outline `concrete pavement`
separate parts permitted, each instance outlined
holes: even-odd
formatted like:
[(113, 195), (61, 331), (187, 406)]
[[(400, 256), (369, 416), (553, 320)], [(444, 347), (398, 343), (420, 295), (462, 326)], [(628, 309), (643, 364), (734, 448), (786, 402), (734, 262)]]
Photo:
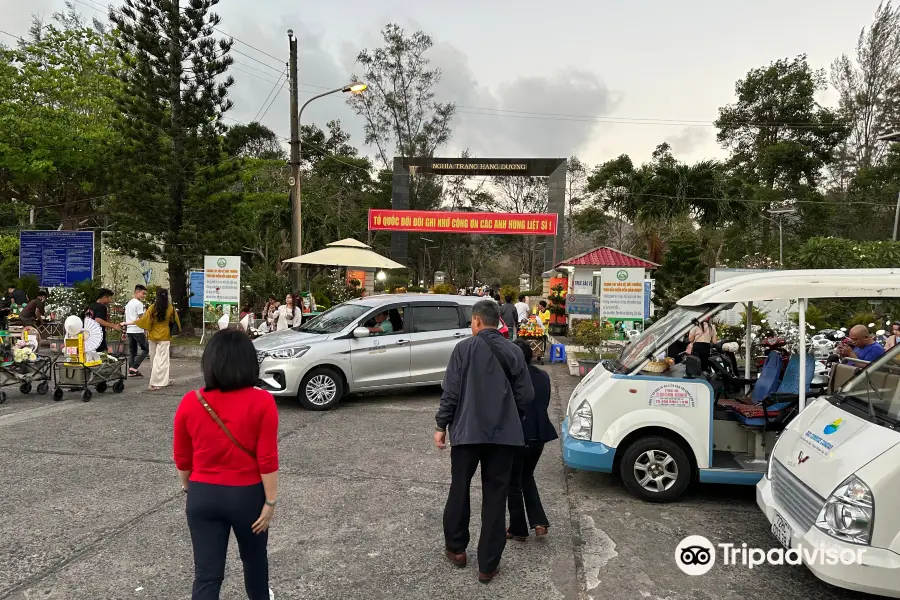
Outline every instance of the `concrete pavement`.
[[(271, 583), (279, 598), (418, 600), (424, 598), (518, 599), (645, 598), (653, 600), (795, 598), (801, 594), (822, 599), (863, 598), (823, 585), (801, 566), (752, 570), (718, 566), (706, 576), (691, 578), (681, 573), (674, 564), (674, 548), (684, 536), (697, 532), (717, 541), (744, 541), (767, 548), (776, 545), (754, 503), (752, 488), (698, 487), (681, 503), (662, 507), (636, 502), (613, 477), (565, 471), (557, 443), (547, 449), (537, 475), (552, 527), (548, 538), (508, 543), (499, 575), (488, 587), (477, 583), (474, 556), (479, 520), (480, 485), (474, 479), (471, 560), (467, 570), (453, 569), (442, 557), (441, 514), (449, 483), (449, 454), (432, 447), (433, 416), (440, 390), (426, 389), (397, 394), (351, 397), (330, 413), (308, 412), (292, 401), (280, 401), (281, 500), (270, 536)], [(161, 392), (146, 392), (146, 380), (131, 380), (123, 395), (95, 395), (91, 403), (82, 403), (75, 394), (61, 402), (11, 393), (8, 404), (0, 407), (0, 558), (0, 599), (172, 599), (189, 597), (192, 569), (190, 541), (184, 518), (184, 502), (171, 461), (171, 419), (182, 394), (201, 383), (196, 362), (175, 362), (173, 387)], [(576, 383), (560, 364), (550, 369), (554, 382), (553, 419), (561, 423), (566, 398)], [(239, 559), (232, 543), (222, 598), (244, 598)]]

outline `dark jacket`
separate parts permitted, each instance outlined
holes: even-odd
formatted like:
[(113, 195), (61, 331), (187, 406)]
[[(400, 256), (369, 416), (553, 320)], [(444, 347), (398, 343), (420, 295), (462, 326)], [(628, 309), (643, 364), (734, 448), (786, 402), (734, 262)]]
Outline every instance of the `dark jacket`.
[(508, 327), (513, 328), (518, 324), (518, 312), (514, 304), (510, 303), (505, 303), (500, 306), (500, 315), (502, 320)]
[(551, 390), (550, 376), (544, 371), (532, 365), (528, 365), (528, 370), (534, 390), (534, 399), (527, 409), (525, 418), (522, 423), (524, 436), (527, 444), (531, 440), (540, 443), (546, 443), (558, 439), (558, 435), (548, 415)]
[[(437, 427), (448, 428), (450, 445), (488, 444), (524, 446), (524, 439), (521, 419), (525, 415), (534, 396), (532, 384), (522, 352), (495, 329), (487, 329), (474, 336), (461, 342), (454, 348), (443, 381), (443, 392), (436, 418)], [(504, 358), (512, 376), (512, 385), (490, 347)]]

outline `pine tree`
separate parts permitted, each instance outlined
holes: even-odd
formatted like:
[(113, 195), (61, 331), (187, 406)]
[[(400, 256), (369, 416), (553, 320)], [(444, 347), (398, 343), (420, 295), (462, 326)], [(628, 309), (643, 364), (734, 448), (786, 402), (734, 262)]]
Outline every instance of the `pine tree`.
[(662, 262), (655, 276), (654, 287), (654, 302), (658, 308), (657, 317), (662, 316), (675, 307), (678, 299), (707, 284), (709, 270), (701, 259), (703, 249), (699, 242), (693, 237), (684, 236), (670, 240)]
[(224, 113), (232, 107), (227, 90), (235, 81), (225, 73), (233, 60), (229, 55), (233, 40), (213, 37), (221, 18), (210, 11), (219, 0), (191, 0), (182, 7), (179, 0), (125, 0), (123, 7), (110, 11), (110, 18), (115, 24), (116, 48), (125, 67), (118, 73), (125, 91), (118, 100), (120, 112), (116, 122), (125, 142), (118, 154), (119, 191), (108, 206), (114, 222), (110, 244), (134, 256), (166, 262), (173, 301), (180, 311), (187, 309), (186, 268), (200, 263), (204, 252), (227, 252), (221, 232), (230, 213), (229, 196), (222, 193), (233, 179), (238, 164), (228, 159), (223, 151), (221, 137), (226, 130), (221, 121)]

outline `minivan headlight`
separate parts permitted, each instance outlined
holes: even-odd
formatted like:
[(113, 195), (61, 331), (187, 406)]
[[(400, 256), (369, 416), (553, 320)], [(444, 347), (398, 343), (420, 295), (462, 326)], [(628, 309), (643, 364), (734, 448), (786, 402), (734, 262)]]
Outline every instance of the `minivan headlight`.
[(592, 410), (588, 402), (585, 400), (579, 406), (572, 415), (569, 426), (569, 434), (572, 438), (581, 440), (590, 441), (591, 439), (593, 419)]
[(867, 545), (871, 544), (871, 534), (874, 517), (874, 497), (869, 487), (860, 479), (853, 474), (837, 487), (827, 500), (816, 521), (816, 527), (830, 536), (843, 541), (858, 544)]
[(278, 349), (266, 352), (266, 357), (278, 359), (292, 359), (301, 357), (309, 350), (308, 346)]

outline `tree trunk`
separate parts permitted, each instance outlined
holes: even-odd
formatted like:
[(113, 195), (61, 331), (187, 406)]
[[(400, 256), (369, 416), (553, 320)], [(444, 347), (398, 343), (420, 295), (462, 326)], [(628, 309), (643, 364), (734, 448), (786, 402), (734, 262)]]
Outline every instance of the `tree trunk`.
[(169, 89), (170, 94), (173, 154), (175, 166), (170, 187), (170, 198), (172, 206), (170, 240), (174, 242), (173, 247), (167, 248), (172, 304), (183, 314), (188, 308), (188, 298), (186, 292), (186, 274), (180, 241), (180, 236), (183, 225), (183, 208), (185, 189), (184, 135), (182, 129), (182, 112), (181, 83), (182, 69), (181, 50), (179, 38), (180, 26), (179, 0), (173, 0), (171, 7), (172, 13), (169, 19), (171, 29), (168, 33), (170, 50)]

